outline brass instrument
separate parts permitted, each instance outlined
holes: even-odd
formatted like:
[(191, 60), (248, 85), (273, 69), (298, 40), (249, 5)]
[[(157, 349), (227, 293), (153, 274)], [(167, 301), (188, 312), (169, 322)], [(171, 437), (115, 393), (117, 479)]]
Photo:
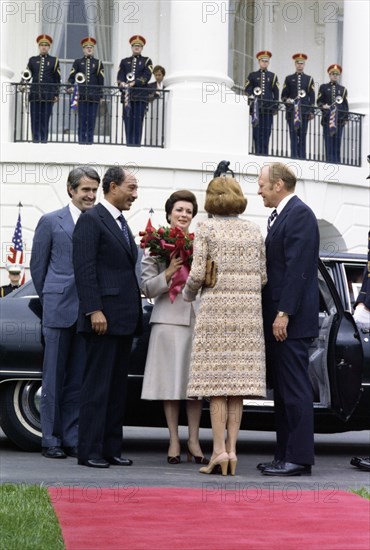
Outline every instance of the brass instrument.
[(298, 93), (297, 97), (294, 99), (296, 100), (304, 98), (306, 95), (306, 94), (305, 90), (300, 90)]
[(343, 97), (339, 95), (338, 94), (335, 98), (335, 100), (332, 104), (332, 105), (337, 104), (342, 104), (343, 102)]
[(80, 72), (77, 72), (75, 78), (75, 82), (78, 84), (82, 84), (86, 82), (86, 77), (84, 73)]
[(22, 93), (27, 91), (27, 84), (29, 84), (32, 78), (32, 74), (30, 70), (26, 68), (21, 74), (21, 84), (20, 88), (19, 88)]
[(253, 91), (253, 96), (259, 97), (258, 96), (262, 95), (262, 89), (259, 87), (255, 87)]
[(135, 76), (133, 72), (129, 72), (126, 76), (126, 81), (129, 82), (133, 82), (135, 80)]

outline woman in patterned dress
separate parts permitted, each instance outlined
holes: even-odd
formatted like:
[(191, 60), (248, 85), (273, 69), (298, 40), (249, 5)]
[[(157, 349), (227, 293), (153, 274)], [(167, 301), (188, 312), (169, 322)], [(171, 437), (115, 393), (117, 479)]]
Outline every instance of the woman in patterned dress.
[[(145, 369), (141, 399), (162, 400), (170, 437), (168, 459), (169, 464), (180, 464), (180, 443), (178, 431), (180, 406), (180, 400), (185, 400), (188, 382), (192, 338), (195, 321), (195, 309), (194, 304), (185, 303), (180, 292), (171, 304), (169, 292), (172, 277), (182, 265), (181, 257), (174, 257), (168, 266), (159, 256), (144, 256), (142, 262), (141, 287), (146, 297), (156, 299), (150, 320), (151, 326), (151, 333)], [(173, 192), (165, 203), (166, 219), (173, 228), (178, 227), (187, 233), (193, 217), (197, 214), (198, 207), (195, 195), (187, 189)], [(199, 444), (199, 427), (202, 408), (202, 400), (186, 400), (189, 435), (187, 445), (188, 460), (194, 459), (197, 464), (208, 464), (208, 460), (204, 457)]]
[[(200, 306), (197, 315), (193, 341), (189, 382), (187, 396), (195, 398), (210, 397), (210, 411), (213, 439), (213, 452), (209, 466), (199, 469), (203, 473), (211, 473), (216, 465), (220, 465), (224, 476), (230, 468), (231, 475), (235, 474), (237, 460), (236, 445), (243, 409), (243, 397), (265, 397), (265, 354), (262, 315), (261, 290), (266, 283), (265, 246), (260, 229), (253, 223), (237, 216), (245, 211), (247, 202), (237, 181), (231, 177), (223, 176), (214, 179), (209, 183), (206, 195), (205, 210), (214, 216), (199, 224), (195, 236), (192, 268), (183, 291), (185, 301), (193, 301), (198, 291), (202, 288)], [(213, 288), (204, 288), (207, 258), (213, 260), (217, 267), (217, 281)], [(225, 442), (225, 429), (228, 433)]]

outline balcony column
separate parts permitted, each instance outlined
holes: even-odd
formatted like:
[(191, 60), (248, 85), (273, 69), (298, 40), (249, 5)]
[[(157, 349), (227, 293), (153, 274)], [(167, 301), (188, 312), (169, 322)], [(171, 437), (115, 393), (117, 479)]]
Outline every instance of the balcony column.
[[(369, 53), (370, 49), (369, 32), (370, 6), (368, 2), (361, 0), (344, 0), (343, 35), (343, 68), (342, 83), (348, 90), (348, 94), (350, 110), (364, 113), (369, 110), (368, 102), (370, 82), (369, 77)], [(360, 37), (359, 41), (356, 37)]]
[(13, 141), (13, 118), (14, 106), (15, 88), (9, 84), (12, 80), (15, 73), (13, 68), (8, 65), (8, 60), (12, 60), (12, 52), (14, 49), (14, 32), (13, 17), (1, 17), (0, 26), (1, 46), (0, 69), (0, 82), (1, 90), (0, 113), (1, 121), (0, 128), (0, 138), (2, 144)]
[(182, 150), (197, 150), (201, 152), (213, 151), (212, 158), (205, 158), (205, 161), (223, 160), (213, 154), (218, 150), (223, 159), (228, 153), (247, 154), (248, 148), (248, 105), (245, 97), (236, 95), (232, 90), (233, 81), (228, 75), (229, 31), (229, 2), (221, 1), (206, 2), (200, 1), (185, 2), (181, 0), (176, 0), (170, 3), (169, 31), (170, 57), (169, 68), (165, 82), (167, 89), (170, 90), (167, 113), (167, 134), (166, 147)]

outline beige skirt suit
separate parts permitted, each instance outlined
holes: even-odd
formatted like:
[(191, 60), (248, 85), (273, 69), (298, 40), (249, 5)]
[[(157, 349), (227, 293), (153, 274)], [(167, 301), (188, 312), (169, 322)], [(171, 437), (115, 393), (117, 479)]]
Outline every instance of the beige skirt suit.
[(154, 305), (150, 321), (151, 327), (151, 332), (146, 362), (141, 399), (151, 400), (178, 400), (187, 399), (186, 395), (189, 377), (189, 372), (192, 338), (195, 320), (195, 303), (185, 303), (181, 294), (178, 294), (172, 304), (168, 293), (170, 285), (166, 280), (164, 271), (166, 267), (165, 263), (156, 257), (150, 256), (144, 256), (142, 261), (141, 288), (146, 297), (154, 300)]

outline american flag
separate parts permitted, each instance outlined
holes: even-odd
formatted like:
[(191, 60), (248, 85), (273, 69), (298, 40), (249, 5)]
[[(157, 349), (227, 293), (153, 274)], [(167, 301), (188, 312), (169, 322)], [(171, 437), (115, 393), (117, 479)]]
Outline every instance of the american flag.
[(76, 110), (78, 107), (78, 101), (79, 97), (78, 84), (75, 83), (74, 85), (72, 97), (70, 107), (72, 110)]
[[(8, 263), (17, 264), (21, 266), (23, 265), (23, 248), (22, 233), (21, 214), (19, 213), (12, 240), (13, 246), (10, 247), (10, 252), (7, 258)], [(25, 275), (23, 271), (23, 275), (20, 284), (24, 284), (25, 280)]]

